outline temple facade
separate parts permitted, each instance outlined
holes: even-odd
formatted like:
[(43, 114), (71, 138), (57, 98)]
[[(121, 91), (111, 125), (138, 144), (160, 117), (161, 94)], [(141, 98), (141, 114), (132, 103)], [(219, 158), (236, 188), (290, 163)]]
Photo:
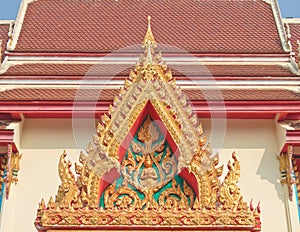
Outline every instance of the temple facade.
[(300, 120), (300, 62), (300, 19), (282, 19), (277, 0), (245, 0), (241, 1), (223, 0), (143, 0), (22, 0), (16, 21), (0, 21), (0, 155), (1, 181), (0, 212), (1, 218), (0, 231), (52, 232), (73, 231), (144, 231), (254, 231), (297, 232), (300, 227)]

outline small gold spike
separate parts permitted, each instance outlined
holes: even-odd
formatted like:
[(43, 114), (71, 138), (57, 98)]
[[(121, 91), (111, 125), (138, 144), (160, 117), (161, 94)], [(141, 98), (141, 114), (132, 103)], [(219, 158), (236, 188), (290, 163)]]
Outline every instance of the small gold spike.
[(51, 196), (49, 201), (47, 205), (47, 208), (52, 209), (56, 208), (55, 207), (55, 204), (53, 200), (52, 196)]
[(124, 85), (127, 89), (132, 85), (132, 81), (128, 80), (130, 79), (125, 79), (125, 81)]
[(39, 210), (44, 210), (46, 206), (45, 203), (44, 199), (42, 197), (42, 200), (40, 204), (39, 205), (38, 211)]
[(109, 105), (109, 110), (108, 111), (111, 116), (114, 112), (114, 109), (112, 105)]
[(151, 45), (155, 48), (157, 44), (153, 35), (151, 28), (151, 16), (148, 16), (148, 28), (143, 42), (142, 47), (145, 48), (149, 45)]
[(104, 133), (105, 128), (102, 124), (98, 122), (97, 129), (97, 133), (100, 135), (102, 135), (103, 131)]

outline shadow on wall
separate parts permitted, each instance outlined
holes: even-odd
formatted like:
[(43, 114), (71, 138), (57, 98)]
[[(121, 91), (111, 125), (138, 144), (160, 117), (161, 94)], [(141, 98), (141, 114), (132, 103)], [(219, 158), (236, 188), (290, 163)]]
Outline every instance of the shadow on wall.
[[(200, 119), (203, 125), (204, 134), (206, 135), (214, 150), (225, 149), (231, 150), (230, 153), (237, 151), (239, 159), (250, 166), (254, 160), (252, 156), (257, 155), (256, 163), (260, 158), (260, 163), (253, 165), (257, 172), (252, 174), (260, 177), (260, 179), (267, 181), (275, 187), (279, 198), (283, 201), (284, 197), (282, 191), (282, 187), (279, 181), (280, 179), (279, 162), (276, 158), (279, 152), (273, 120), (219, 120), (214, 119), (214, 123), (207, 119)], [(92, 135), (95, 134), (95, 121), (90, 119), (85, 119), (79, 120), (75, 126), (71, 119), (26, 119), (21, 142), (21, 149), (81, 149), (85, 150), (92, 139)], [(90, 128), (86, 128), (87, 121), (91, 124)], [(213, 129), (213, 135), (211, 138), (211, 132)], [(242, 163), (242, 173), (244, 171)], [(228, 162), (226, 160), (224, 164)]]
[[(230, 153), (237, 151), (238, 158), (243, 162), (241, 165), (242, 171), (241, 169), (242, 174), (245, 170), (242, 165), (248, 165), (248, 172), (253, 172), (254, 175), (259, 176), (261, 180), (269, 182), (276, 190), (278, 198), (284, 203), (284, 197), (280, 180), (279, 162), (276, 156), (279, 154), (277, 138), (273, 120), (227, 120), (226, 130), (224, 140), (221, 147), (214, 147), (214, 138), (211, 138), (211, 120), (206, 119), (202, 120), (204, 133), (207, 137), (216, 152), (220, 149), (230, 150)], [(222, 136), (223, 131), (219, 131), (218, 133), (214, 132), (214, 134)], [(250, 166), (256, 169), (257, 170), (249, 170)], [(256, 164), (250, 163), (252, 162), (259, 162)], [(257, 159), (254, 159), (253, 156), (257, 156)], [(260, 187), (263, 188), (263, 181)], [(222, 156), (222, 152), (218, 153)]]

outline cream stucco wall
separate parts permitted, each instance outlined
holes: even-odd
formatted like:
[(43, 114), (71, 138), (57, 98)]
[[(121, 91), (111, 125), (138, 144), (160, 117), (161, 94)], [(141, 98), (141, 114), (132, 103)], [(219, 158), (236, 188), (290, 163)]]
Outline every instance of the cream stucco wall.
[[(86, 120), (82, 120), (81, 128), (76, 126), (76, 137), (77, 141), (74, 140), (74, 124), (71, 119), (26, 119), (20, 131), (20, 150), (23, 155), (21, 162), (21, 168), (19, 174), (19, 182), (17, 186), (12, 186), (10, 200), (5, 202), (4, 207), (1, 227), (0, 231), (7, 232), (32, 232), (36, 231), (34, 225), (38, 204), (43, 197), (48, 202), (50, 196), (55, 196), (59, 184), (58, 169), (58, 160), (64, 149), (66, 149), (70, 160), (74, 162), (78, 160), (79, 151), (77, 145), (86, 147), (91, 138), (91, 130), (85, 130), (78, 132), (85, 127)], [(206, 135), (212, 143), (214, 150), (219, 152), (220, 156), (220, 163), (226, 165), (231, 156), (232, 151), (236, 151), (241, 162), (241, 176), (239, 185), (246, 201), (253, 199), (255, 207), (260, 200), (262, 213), (261, 212), (262, 228), (262, 232), (284, 232), (288, 231), (286, 218), (284, 190), (279, 181), (280, 177), (279, 168), (279, 164), (275, 156), (279, 153), (278, 127), (276, 130), (276, 123), (272, 120), (214, 120), (212, 124), (210, 120), (201, 120)], [(213, 138), (211, 138), (211, 131), (213, 131)], [(293, 209), (293, 202), (291, 206)]]

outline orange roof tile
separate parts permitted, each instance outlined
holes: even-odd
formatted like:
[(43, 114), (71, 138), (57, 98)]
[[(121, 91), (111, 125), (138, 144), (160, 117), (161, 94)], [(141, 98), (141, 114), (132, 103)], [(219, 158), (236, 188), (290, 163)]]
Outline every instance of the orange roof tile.
[(4, 52), (5, 52), (8, 40), (8, 34), (10, 26), (10, 24), (8, 23), (6, 24), (0, 24), (0, 40), (2, 40), (1, 49), (1, 54), (2, 60), (1, 58), (0, 63), (4, 60)]
[(206, 53), (284, 53), (281, 44), (271, 6), (262, 0), (255, 1), (251, 0), (236, 1), (226, 0), (159, 0), (147, 0), (143, 1), (135, 0), (86, 0), (82, 1), (66, 0), (40, 0), (29, 4), (15, 50), (19, 52), (89, 52), (94, 53), (111, 52), (130, 45), (140, 45), (143, 39), (147, 23), (147, 16), (152, 15), (152, 29), (157, 41), (161, 44), (167, 44), (189, 52)]
[[(31, 64), (15, 65), (10, 67), (2, 76), (8, 75), (9, 76), (82, 76), (129, 76), (129, 72), (133, 69), (133, 66), (128, 64), (121, 65), (105, 64), (66, 64), (62, 63), (56, 64), (33, 63)], [(278, 77), (297, 76), (291, 72), (288, 67), (284, 67), (277, 65), (167, 65), (172, 70), (173, 76), (197, 76), (230, 77)]]
[[(119, 91), (115, 89), (105, 89), (103, 90), (95, 89), (41, 89), (43, 88), (36, 89), (24, 88), (26, 89), (14, 89), (1, 92), (0, 97), (1, 101), (50, 101), (74, 101), (75, 98), (78, 101), (112, 101)], [(286, 89), (218, 89), (210, 90), (184, 89), (183, 92), (188, 96), (191, 101), (231, 101), (300, 101), (300, 94)]]

